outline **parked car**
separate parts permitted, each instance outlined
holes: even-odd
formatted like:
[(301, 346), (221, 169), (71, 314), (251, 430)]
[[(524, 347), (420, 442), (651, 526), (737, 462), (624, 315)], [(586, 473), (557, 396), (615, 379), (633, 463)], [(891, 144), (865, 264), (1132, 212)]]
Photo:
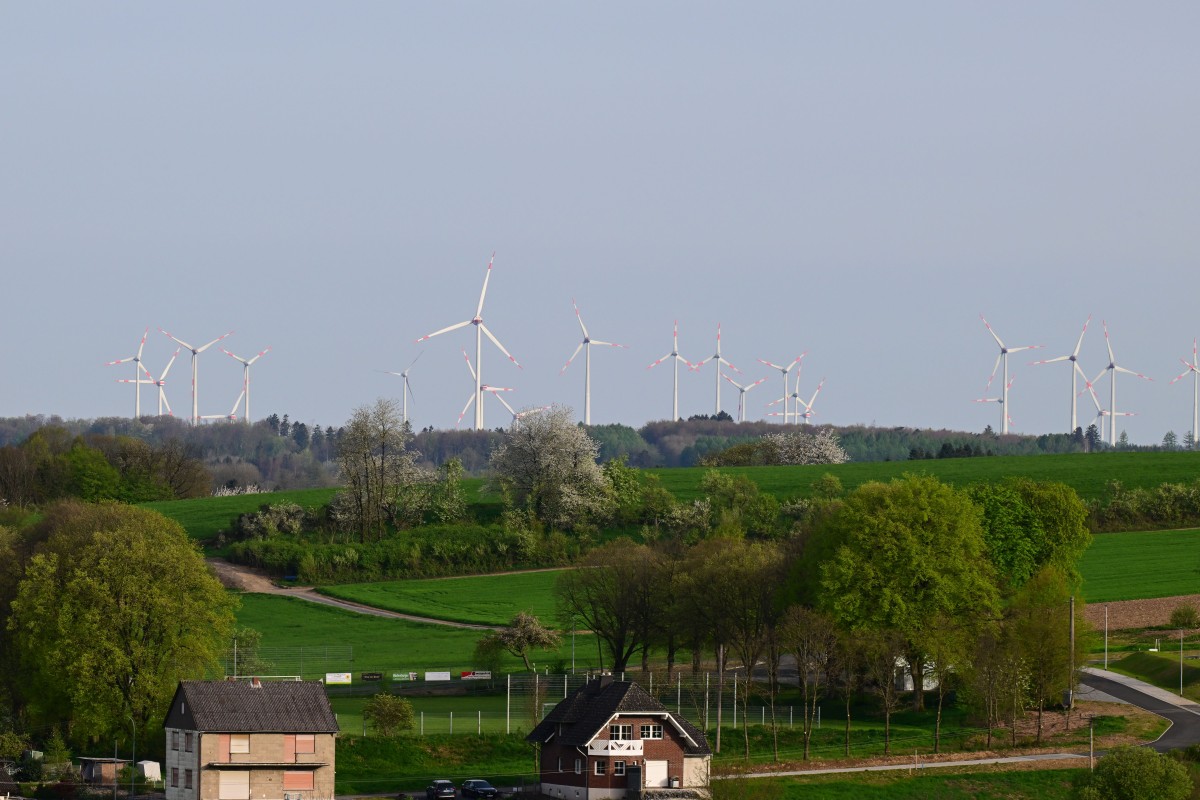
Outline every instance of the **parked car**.
[(480, 798), (499, 798), (499, 791), (487, 781), (480, 779), (470, 779), (463, 782), (461, 789), (463, 798), (471, 797)]
[(456, 791), (452, 782), (448, 780), (434, 780), (426, 789), (426, 796), (427, 800), (441, 800), (445, 798), (456, 798)]

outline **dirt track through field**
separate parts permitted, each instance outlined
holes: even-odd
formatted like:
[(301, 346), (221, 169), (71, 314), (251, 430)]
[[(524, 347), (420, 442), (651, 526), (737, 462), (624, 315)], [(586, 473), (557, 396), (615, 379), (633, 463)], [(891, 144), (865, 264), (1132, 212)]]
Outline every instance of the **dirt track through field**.
[(313, 587), (280, 587), (258, 571), (217, 558), (207, 558), (207, 562), (223, 585), (227, 588), (250, 593), (258, 593), (295, 598), (356, 613), (464, 629), (481, 630), (493, 630), (492, 626), (463, 623), (390, 611), (345, 600), (330, 597), (317, 593)]

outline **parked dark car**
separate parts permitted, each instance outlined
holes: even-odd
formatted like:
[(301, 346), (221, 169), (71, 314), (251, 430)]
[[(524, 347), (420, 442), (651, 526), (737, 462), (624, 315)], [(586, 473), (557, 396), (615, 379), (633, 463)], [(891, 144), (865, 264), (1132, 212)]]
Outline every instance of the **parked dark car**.
[(480, 779), (470, 779), (463, 782), (461, 789), (463, 798), (471, 797), (480, 798), (495, 798), (499, 797), (499, 791), (491, 785), (488, 781)]
[(441, 800), (445, 798), (456, 798), (456, 791), (452, 782), (448, 780), (434, 780), (426, 789), (426, 796), (427, 800)]

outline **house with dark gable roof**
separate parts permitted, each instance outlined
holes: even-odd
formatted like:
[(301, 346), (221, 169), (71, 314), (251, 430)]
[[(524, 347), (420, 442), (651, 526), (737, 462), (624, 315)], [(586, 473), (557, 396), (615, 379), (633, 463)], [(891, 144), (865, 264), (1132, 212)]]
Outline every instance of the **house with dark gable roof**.
[(179, 684), (165, 720), (166, 752), (164, 775), (166, 800), (330, 800), (334, 797), (335, 741), (338, 725), (321, 683), (292, 681), (265, 682), (256, 680), (184, 681)]
[(674, 797), (709, 798), (709, 776), (712, 752), (703, 733), (684, 718), (673, 713), (635, 683), (605, 678), (594, 679), (562, 700), (527, 736), (527, 740), (540, 745), (540, 775), (542, 796), (572, 800), (586, 800), (633, 797), (643, 790), (661, 788)]

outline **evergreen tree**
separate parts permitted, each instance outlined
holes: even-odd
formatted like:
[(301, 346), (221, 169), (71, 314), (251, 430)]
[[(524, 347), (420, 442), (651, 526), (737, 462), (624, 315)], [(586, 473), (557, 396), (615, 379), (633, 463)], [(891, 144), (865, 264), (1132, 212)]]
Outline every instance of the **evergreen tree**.
[(1177, 437), (1174, 431), (1168, 431), (1164, 436), (1162, 440), (1162, 448), (1165, 450), (1174, 450), (1178, 448), (1178, 444)]
[(1123, 430), (1120, 434), (1117, 441), (1117, 449), (1122, 450), (1126, 450), (1130, 449), (1130, 445), (1127, 432)]
[(282, 418), (278, 428), (278, 434), (282, 437), (287, 438), (291, 435), (289, 419), (286, 413)]
[(292, 439), (296, 442), (298, 449), (302, 451), (308, 448), (310, 441), (308, 428), (305, 423), (301, 422), (295, 424), (292, 428)]
[(1092, 422), (1085, 431), (1084, 436), (1086, 443), (1086, 448), (1088, 452), (1093, 452), (1099, 449), (1100, 437), (1099, 428)]

